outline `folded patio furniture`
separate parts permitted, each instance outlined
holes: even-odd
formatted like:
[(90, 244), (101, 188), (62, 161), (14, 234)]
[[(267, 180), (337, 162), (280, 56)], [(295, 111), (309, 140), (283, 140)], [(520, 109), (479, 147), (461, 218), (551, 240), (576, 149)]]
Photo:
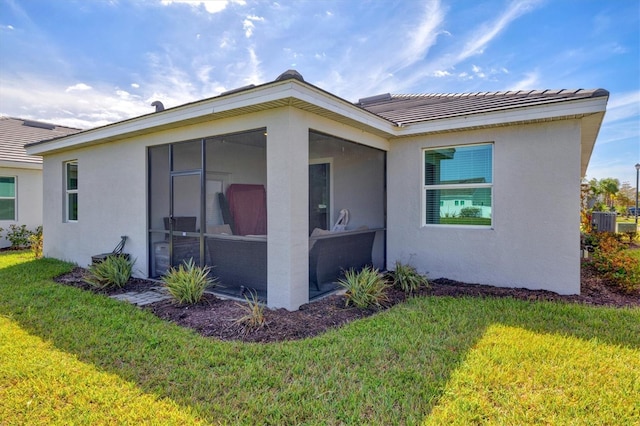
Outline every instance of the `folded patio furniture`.
[(333, 232), (312, 238), (314, 241), (309, 254), (309, 278), (310, 284), (314, 284), (317, 290), (320, 290), (320, 283), (335, 282), (344, 275), (344, 271), (352, 268), (358, 270), (372, 264), (372, 251), (376, 230), (357, 230), (355, 231)]
[(218, 278), (223, 288), (243, 287), (249, 289), (266, 292), (267, 288), (267, 239), (263, 237), (251, 237), (222, 235), (208, 236), (206, 240), (210, 265), (212, 265), (212, 274)]
[(121, 240), (111, 253), (104, 253), (92, 256), (92, 264), (102, 263), (107, 257), (116, 255), (120, 255), (125, 256), (129, 260), (129, 254), (123, 254), (122, 252), (126, 243), (128, 236), (121, 236)]

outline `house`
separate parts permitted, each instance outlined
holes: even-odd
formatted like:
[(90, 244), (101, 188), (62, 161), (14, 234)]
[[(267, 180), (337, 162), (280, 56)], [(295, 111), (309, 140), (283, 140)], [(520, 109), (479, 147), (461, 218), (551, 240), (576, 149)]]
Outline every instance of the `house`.
[[(27, 153), (44, 156), (45, 255), (88, 265), (92, 255), (112, 248), (123, 234), (129, 237), (125, 251), (136, 259), (136, 275), (157, 278), (171, 266), (190, 258), (200, 265), (211, 265), (224, 287), (219, 290), (237, 296), (254, 290), (272, 306), (293, 310), (331, 289), (340, 269), (370, 263), (391, 270), (397, 260), (410, 263), (431, 278), (443, 277), (475, 283), (549, 290), (563, 294), (580, 293), (579, 242), (580, 186), (603, 119), (609, 94), (606, 90), (559, 90), (427, 95), (379, 95), (351, 103), (304, 81), (302, 75), (291, 69), (270, 83), (242, 88), (213, 97), (52, 140), (28, 144)], [(453, 220), (445, 215), (442, 207), (457, 200), (481, 211)], [(342, 232), (330, 232), (338, 221)]]
[[(61, 126), (29, 120), (0, 116), (0, 228), (8, 230), (11, 225), (26, 225), (30, 231), (42, 224), (42, 158), (38, 156), (27, 155), (24, 147), (26, 143), (59, 137), (80, 131), (79, 130)], [(0, 249), (11, 245), (4, 232), (0, 238)]]

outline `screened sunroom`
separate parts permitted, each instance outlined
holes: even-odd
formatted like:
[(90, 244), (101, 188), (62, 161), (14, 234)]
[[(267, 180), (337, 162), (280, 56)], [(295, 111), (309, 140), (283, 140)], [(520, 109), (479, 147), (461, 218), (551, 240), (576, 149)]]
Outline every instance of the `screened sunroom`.
[[(268, 194), (279, 189), (268, 185), (267, 161), (268, 139), (266, 127), (241, 132), (148, 147), (149, 277), (160, 278), (171, 268), (190, 261), (199, 266), (210, 266), (217, 285), (213, 291), (235, 297), (254, 295), (266, 302), (268, 293), (267, 255), (280, 256), (278, 249), (269, 250), (268, 221), (288, 221), (288, 217), (272, 217), (268, 215)], [(309, 204), (309, 275), (308, 298), (313, 299), (338, 289), (337, 281), (347, 269), (373, 265), (384, 269), (385, 185), (385, 155), (383, 151), (315, 131), (308, 131), (309, 168), (308, 172), (309, 192), (299, 194), (293, 202)]]

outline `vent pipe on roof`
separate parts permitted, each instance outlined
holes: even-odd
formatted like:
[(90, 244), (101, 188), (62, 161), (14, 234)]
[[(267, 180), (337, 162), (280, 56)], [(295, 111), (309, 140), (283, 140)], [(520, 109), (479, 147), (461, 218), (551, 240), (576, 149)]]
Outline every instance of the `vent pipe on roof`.
[(155, 112), (160, 112), (164, 110), (164, 106), (162, 102), (158, 101), (155, 101), (151, 103), (152, 104), (150, 105), (155, 107)]

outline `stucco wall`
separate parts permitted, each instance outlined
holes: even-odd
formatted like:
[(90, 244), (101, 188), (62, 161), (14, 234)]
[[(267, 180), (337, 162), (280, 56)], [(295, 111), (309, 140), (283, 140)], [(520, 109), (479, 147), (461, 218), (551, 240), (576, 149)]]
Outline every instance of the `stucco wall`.
[[(354, 128), (289, 107), (285, 107), (239, 117), (201, 123), (109, 143), (44, 156), (44, 201), (47, 213), (44, 218), (44, 255), (74, 262), (84, 267), (90, 263), (91, 255), (112, 251), (122, 235), (130, 237), (124, 250), (136, 259), (134, 275), (146, 278), (149, 270), (147, 211), (147, 147), (261, 128), (268, 128), (267, 149), (268, 267), (268, 302), (270, 306), (296, 309), (308, 300), (308, 133), (311, 128), (336, 136), (381, 148), (387, 147), (387, 141)], [(72, 160), (78, 160), (78, 222), (66, 224), (63, 219), (63, 163)], [(252, 184), (256, 176), (245, 176)], [(265, 173), (262, 169), (253, 171), (259, 174)]]
[(0, 248), (11, 246), (11, 243), (5, 238), (6, 232), (12, 224), (19, 225), (26, 225), (28, 229), (33, 231), (37, 226), (42, 225), (42, 216), (43, 212), (42, 195), (43, 188), (42, 183), (42, 170), (38, 169), (31, 169), (2, 167), (0, 170), (0, 176), (16, 177), (17, 186), (16, 191), (17, 200), (16, 213), (17, 216), (15, 221), (5, 220), (0, 220), (0, 227), (5, 229), (0, 238)]
[[(432, 278), (445, 277), (466, 282), (549, 290), (564, 294), (579, 294), (579, 205), (580, 171), (580, 130), (578, 121), (562, 121), (410, 138), (392, 141), (388, 157), (388, 240), (387, 267), (392, 268), (396, 260), (412, 263), (420, 271)], [(472, 229), (461, 227), (421, 226), (422, 148), (481, 143), (494, 142), (493, 229)]]

